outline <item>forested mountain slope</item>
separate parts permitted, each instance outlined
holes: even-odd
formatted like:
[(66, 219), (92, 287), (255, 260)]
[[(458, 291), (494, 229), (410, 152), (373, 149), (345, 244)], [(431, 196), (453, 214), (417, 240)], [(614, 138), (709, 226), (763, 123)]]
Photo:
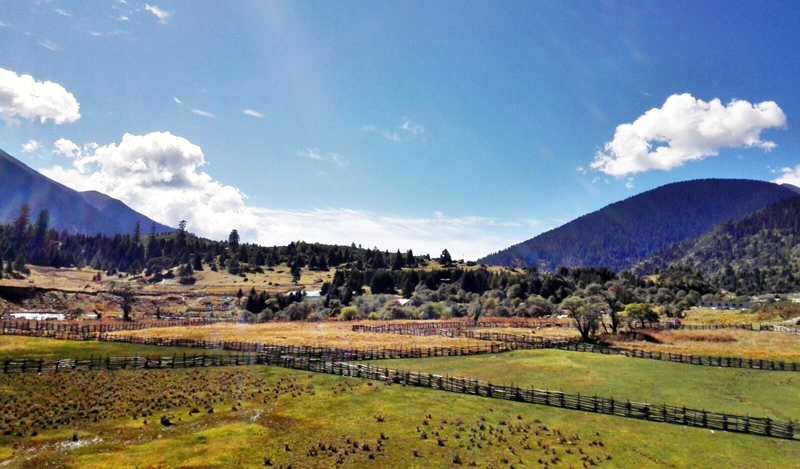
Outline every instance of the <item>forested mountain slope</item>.
[(49, 226), (61, 231), (65, 229), (71, 233), (112, 235), (132, 232), (137, 221), (141, 223), (141, 229), (148, 232), (154, 222), (157, 232), (172, 232), (173, 228), (157, 223), (132, 209), (120, 201), (94, 191), (81, 193), (52, 180), (30, 168), (0, 149), (0, 223), (9, 223), (19, 216), (23, 204), (28, 203), (31, 209), (31, 217), (36, 217), (42, 209), (47, 209), (50, 217)]
[(717, 179), (704, 179), (669, 184), (637, 195), (576, 219), (562, 226), (531, 239), (480, 259), (480, 263), (508, 266), (532, 266), (551, 271), (561, 266), (603, 266), (617, 271), (631, 267), (638, 261), (659, 250), (707, 232), (720, 223), (737, 220), (780, 200), (798, 196), (792, 190), (769, 182), (749, 180)]
[(661, 250), (636, 265), (634, 270), (645, 275), (670, 264), (698, 270), (710, 281), (719, 287), (742, 294), (751, 294), (772, 292), (781, 293), (800, 290), (800, 196), (777, 202), (735, 222), (722, 223), (711, 231), (694, 238)]

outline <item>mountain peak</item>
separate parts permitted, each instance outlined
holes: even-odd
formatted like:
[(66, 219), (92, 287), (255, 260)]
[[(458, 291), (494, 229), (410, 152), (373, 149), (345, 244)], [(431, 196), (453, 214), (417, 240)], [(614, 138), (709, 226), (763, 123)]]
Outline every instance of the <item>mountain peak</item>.
[(174, 230), (135, 211), (120, 201), (96, 191), (78, 192), (39, 173), (0, 149), (0, 223), (7, 223), (16, 218), (25, 203), (29, 203), (33, 217), (44, 208), (50, 212), (50, 225), (60, 231), (65, 229), (73, 233), (114, 235), (131, 232), (138, 220), (144, 230), (155, 224), (157, 232), (168, 232)]
[(780, 200), (797, 196), (791, 189), (769, 182), (733, 179), (705, 179), (672, 183), (639, 194), (578, 218), (560, 227), (481, 259), (481, 263), (509, 266), (535, 266), (544, 270), (554, 270), (561, 266), (573, 267), (584, 266), (604, 266), (618, 271), (630, 267), (639, 260), (662, 248), (702, 234), (722, 222), (737, 220)]

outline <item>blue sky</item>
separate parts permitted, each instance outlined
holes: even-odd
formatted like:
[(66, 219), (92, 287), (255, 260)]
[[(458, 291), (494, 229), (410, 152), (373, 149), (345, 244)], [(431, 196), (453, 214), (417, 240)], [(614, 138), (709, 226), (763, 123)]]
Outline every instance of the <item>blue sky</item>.
[[(272, 245), (299, 239), (437, 254), (446, 247), (457, 257), (472, 259), (523, 240), (613, 202), (669, 182), (710, 177), (761, 179), (800, 183), (800, 139), (793, 123), (800, 111), (798, 49), (800, 12), (794, 2), (320, 2), (28, 1), (5, 0), (0, 11), (0, 70), (0, 147), (27, 164), (76, 189), (100, 189), (161, 222), (174, 225), (186, 218), (192, 231), (218, 240), (237, 227), (247, 240)], [(52, 102), (24, 105), (10, 98), (35, 95)]]

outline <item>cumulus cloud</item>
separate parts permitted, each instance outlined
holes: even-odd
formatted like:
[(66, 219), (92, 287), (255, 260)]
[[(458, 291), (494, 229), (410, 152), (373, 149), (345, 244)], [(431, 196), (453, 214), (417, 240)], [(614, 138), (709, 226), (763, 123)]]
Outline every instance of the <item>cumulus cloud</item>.
[(43, 123), (52, 118), (56, 125), (75, 121), (80, 118), (79, 105), (75, 97), (59, 84), (48, 81), (43, 82), (37, 81), (30, 75), (18, 75), (14, 72), (0, 68), (0, 118), (8, 125), (15, 125), (19, 123), (18, 117), (30, 120), (37, 118)]
[(242, 112), (246, 115), (259, 118), (263, 118), (264, 116), (264, 114), (256, 111), (254, 110), (247, 109)]
[(35, 140), (31, 139), (26, 143), (22, 145), (22, 152), (24, 153), (28, 153), (33, 152), (41, 148), (41, 144)]
[(172, 14), (163, 10), (162, 10), (156, 6), (152, 6), (148, 4), (145, 5), (145, 10), (150, 12), (158, 18), (160, 23), (165, 24), (167, 19)]
[(772, 182), (779, 184), (790, 184), (795, 186), (800, 187), (800, 165), (798, 165), (793, 168), (787, 167), (781, 168), (778, 172), (782, 175), (777, 179)]
[(760, 140), (761, 132), (766, 129), (785, 126), (787, 117), (775, 102), (769, 101), (753, 104), (746, 101), (734, 100), (724, 106), (718, 98), (707, 102), (697, 99), (688, 94), (671, 95), (661, 108), (651, 109), (632, 123), (618, 126), (612, 141), (605, 144), (604, 151), (598, 151), (590, 167), (610, 175), (621, 176), (643, 172), (653, 169), (668, 170), (681, 166), (688, 161), (699, 160), (709, 156), (716, 156), (722, 148), (761, 148), (768, 151), (776, 146), (774, 142)]
[[(523, 220), (517, 223), (500, 223), (493, 219), (480, 217), (448, 217), (440, 213), (427, 217), (400, 217), (359, 210), (333, 208), (298, 211), (271, 209), (248, 206), (246, 196), (235, 187), (216, 181), (202, 169), (206, 164), (205, 156), (200, 147), (181, 137), (167, 132), (155, 132), (144, 135), (125, 134), (120, 142), (106, 145), (89, 144), (81, 147), (65, 139), (60, 143), (73, 157), (71, 167), (55, 166), (41, 172), (47, 176), (77, 190), (96, 190), (118, 199), (155, 220), (173, 226), (185, 219), (191, 232), (213, 239), (225, 239), (233, 228), (237, 229), (245, 241), (266, 245), (283, 244), (298, 240), (342, 244), (357, 243), (389, 250), (412, 249), (419, 254), (429, 253), (437, 256), (445, 247), (457, 258), (474, 259), (512, 244), (529, 235), (530, 226), (540, 221)], [(509, 236), (508, 229), (524, 230), (525, 235)], [(313, 155), (325, 158), (319, 151), (309, 150), (302, 156)]]
[(79, 146), (70, 140), (63, 138), (61, 138), (54, 142), (54, 147), (53, 154), (60, 154), (70, 158), (75, 158), (81, 155), (81, 150)]

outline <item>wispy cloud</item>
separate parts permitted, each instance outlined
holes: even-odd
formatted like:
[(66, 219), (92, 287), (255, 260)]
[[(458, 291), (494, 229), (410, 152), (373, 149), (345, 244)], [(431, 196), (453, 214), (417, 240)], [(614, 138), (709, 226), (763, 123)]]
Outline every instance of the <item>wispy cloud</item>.
[(263, 118), (265, 114), (256, 111), (254, 110), (247, 109), (243, 111), (243, 114), (250, 116), (259, 118)]
[(60, 50), (59, 46), (53, 42), (48, 40), (40, 40), (36, 42), (41, 46), (51, 51), (56, 52)]
[(171, 13), (165, 11), (153, 5), (145, 4), (145, 10), (150, 12), (158, 18), (160, 23), (165, 24), (167, 19), (171, 16)]
[(314, 149), (309, 148), (308, 150), (302, 151), (297, 152), (296, 155), (299, 156), (315, 160), (321, 160), (323, 159), (319, 152), (316, 148)]
[(326, 153), (321, 152), (316, 148), (309, 148), (305, 150), (296, 152), (296, 156), (302, 157), (318, 161), (329, 161), (334, 163), (338, 168), (344, 168), (348, 166), (349, 162), (344, 159), (340, 154), (330, 152)]
[(420, 124), (416, 124), (408, 119), (404, 119), (402, 123), (395, 128), (383, 129), (371, 124), (363, 126), (361, 131), (372, 133), (376, 133), (388, 140), (397, 143), (409, 140), (425, 132), (424, 126)]
[(0, 27), (11, 27), (10, 25), (1, 21), (0, 22)]
[(175, 103), (179, 104), (180, 105), (184, 104), (181, 102), (183, 101), (181, 101), (176, 97), (173, 98), (173, 99)]
[(64, 10), (56, 8), (58, 9), (56, 9), (52, 10), (57, 14), (64, 17), (70, 18), (73, 16)]
[(213, 114), (199, 109), (191, 109), (191, 112), (197, 115), (205, 117), (215, 118), (217, 117)]
[(410, 120), (406, 120), (400, 127), (400, 129), (413, 134), (419, 134), (424, 132), (424, 126), (419, 124), (413, 124)]
[(119, 21), (130, 21), (129, 17), (125, 15), (122, 15), (116, 19)]

